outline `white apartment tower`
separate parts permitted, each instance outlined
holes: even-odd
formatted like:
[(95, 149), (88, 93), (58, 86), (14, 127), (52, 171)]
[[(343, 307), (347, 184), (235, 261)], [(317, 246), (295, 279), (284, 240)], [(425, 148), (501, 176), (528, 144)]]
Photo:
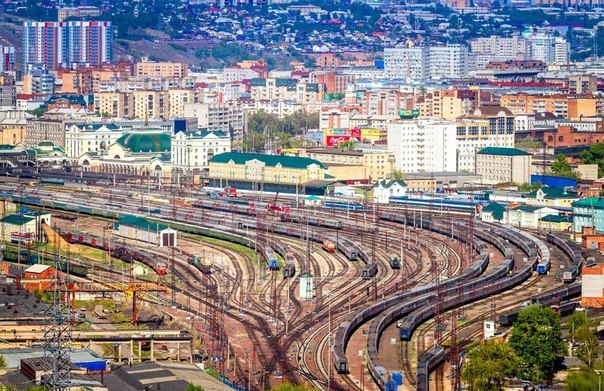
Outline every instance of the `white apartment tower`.
[(429, 77), (433, 79), (448, 78), (462, 78), (466, 76), (468, 71), (468, 48), (464, 45), (447, 45), (445, 46), (433, 46), (429, 48)]
[(442, 46), (416, 47), (394, 48), (388, 48), (384, 50), (384, 73), (386, 78), (396, 79), (404, 79), (412, 81), (420, 81), (428, 79), (457, 78), (461, 78), (467, 76), (468, 66), (468, 48), (464, 45), (446, 45)]
[(384, 69), (385, 77), (393, 79), (397, 78), (417, 81), (421, 81), (428, 77), (427, 73), (428, 55), (428, 47), (405, 47), (403, 48), (388, 48), (384, 49)]
[(455, 122), (441, 120), (433, 118), (418, 118), (413, 120), (398, 120), (388, 125), (388, 151), (394, 153), (396, 169), (406, 173), (441, 171), (456, 171), (456, 129)]

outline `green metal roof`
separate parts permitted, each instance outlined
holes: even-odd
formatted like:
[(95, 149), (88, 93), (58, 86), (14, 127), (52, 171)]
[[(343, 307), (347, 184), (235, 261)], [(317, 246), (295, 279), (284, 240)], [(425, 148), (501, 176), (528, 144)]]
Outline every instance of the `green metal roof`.
[(598, 197), (589, 197), (577, 201), (571, 204), (574, 207), (592, 208), (597, 209), (604, 209), (604, 198)]
[(267, 166), (274, 167), (278, 164), (285, 168), (305, 169), (310, 165), (315, 164), (324, 169), (323, 163), (313, 159), (301, 157), (295, 157), (276, 155), (249, 154), (245, 153), (240, 153), (228, 152), (216, 155), (209, 161), (212, 163), (228, 163), (232, 161), (236, 164), (244, 165), (247, 162), (251, 160), (258, 160), (262, 162)]
[(532, 192), (527, 195), (528, 197), (535, 198), (540, 189), (544, 194), (544, 199), (561, 199), (574, 198), (578, 198), (577, 194), (573, 192), (567, 191), (563, 189), (557, 188), (545, 187), (544, 187)]
[(118, 226), (121, 225), (139, 228), (150, 231), (162, 231), (170, 228), (169, 226), (148, 221), (147, 219), (130, 215), (128, 215), (118, 221), (117, 224)]
[(171, 150), (171, 136), (165, 133), (130, 133), (124, 135), (117, 140), (117, 143), (129, 149), (134, 153), (157, 152), (165, 152)]
[(43, 141), (41, 142), (37, 145), (41, 147), (46, 146), (50, 146), (54, 147), (54, 143), (50, 141)]
[(30, 222), (35, 220), (35, 218), (25, 216), (21, 215), (13, 214), (5, 217), (0, 220), (0, 222), (13, 225), (22, 225)]
[(224, 131), (220, 130), (211, 131), (205, 130), (199, 130), (197, 131), (184, 131), (183, 133), (188, 137), (193, 138), (197, 138), (202, 139), (210, 135), (215, 135), (216, 137), (223, 138), (228, 138), (228, 136)]
[(519, 149), (515, 148), (493, 147), (486, 147), (479, 151), (478, 154), (494, 155), (507, 156), (526, 156), (530, 155), (529, 153)]
[(506, 208), (502, 205), (496, 202), (493, 202), (482, 208), (483, 213), (484, 212), (491, 212), (493, 216), (496, 220), (502, 220), (504, 215), (505, 210)]
[(250, 81), (250, 86), (255, 87), (261, 86), (265, 86), (266, 84), (266, 79), (262, 78), (252, 78)]
[(389, 188), (396, 183), (403, 187), (405, 187), (408, 185), (402, 180), (380, 180), (382, 181), (377, 181), (374, 185), (374, 187), (379, 187), (380, 185), (385, 188)]
[(558, 223), (565, 222), (572, 223), (574, 219), (570, 216), (554, 215), (548, 215), (541, 218), (540, 221), (549, 222), (553, 222)]
[(538, 210), (545, 208), (545, 206), (518, 206), (513, 208), (510, 210), (516, 211), (520, 211), (529, 213), (533, 213)]
[(75, 104), (86, 105), (86, 102), (83, 96), (84, 95), (75, 95), (66, 94), (62, 95), (53, 95), (48, 99), (47, 104), (52, 104), (57, 102), (58, 101), (65, 100), (69, 101), (70, 104)]

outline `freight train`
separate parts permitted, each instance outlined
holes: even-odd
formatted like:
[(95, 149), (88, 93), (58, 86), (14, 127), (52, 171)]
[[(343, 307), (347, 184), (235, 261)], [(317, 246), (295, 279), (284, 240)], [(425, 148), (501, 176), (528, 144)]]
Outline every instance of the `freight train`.
[(580, 275), (583, 262), (583, 255), (578, 245), (574, 242), (566, 238), (561, 237), (551, 233), (547, 233), (547, 241), (559, 248), (572, 260), (572, 264), (563, 274), (563, 279), (565, 283), (572, 283)]
[(112, 242), (107, 239), (100, 238), (91, 234), (68, 232), (70, 231), (60, 231), (59, 233), (67, 242), (72, 243), (79, 244), (102, 249), (109, 252), (112, 257), (117, 258), (125, 262), (130, 263), (133, 261), (138, 261), (150, 267), (159, 275), (167, 275), (167, 268), (165, 262), (159, 260), (157, 255), (151, 252), (118, 242)]
[[(545, 306), (557, 305), (562, 301), (571, 299), (581, 295), (581, 285), (577, 283), (550, 291), (532, 299), (531, 301), (532, 305), (547, 305)], [(517, 319), (518, 315), (522, 308), (516, 308), (499, 315), (498, 322), (500, 326), (507, 327), (512, 326), (513, 322)]]
[[(504, 263), (492, 273), (479, 279), (464, 284), (464, 302), (470, 302), (502, 291), (520, 283), (531, 275), (537, 263), (540, 246), (536, 243), (528, 244), (532, 242), (520, 231), (514, 232), (495, 227), (479, 227), (474, 234), (479, 238), (482, 233), (485, 239), (492, 243), (508, 256)], [(419, 323), (432, 315), (434, 311), (434, 293), (428, 294), (424, 297), (413, 300), (405, 300), (406, 296), (414, 291), (426, 289), (425, 285), (397, 297), (395, 303), (403, 303), (396, 306), (386, 304), (381, 307), (389, 309), (372, 323), (367, 341), (368, 365), (373, 378), (383, 390), (389, 377), (379, 362), (377, 355), (377, 342), (384, 328), (405, 313), (413, 313), (412, 319), (404, 319), (401, 323), (401, 336), (404, 340)], [(336, 356), (336, 368), (339, 372), (347, 371), (347, 360), (341, 353), (347, 342), (347, 334), (351, 333), (353, 329), (381, 312), (377, 305), (354, 315), (350, 322), (345, 322), (338, 330), (334, 347), (334, 352)], [(489, 262), (489, 255), (485, 243), (473, 237), (474, 246), (479, 252), (479, 261), (472, 266), (471, 270), (456, 278), (454, 282), (469, 279), (469, 275), (479, 275)], [(496, 237), (502, 237), (523, 248), (532, 261), (518, 273), (508, 277), (514, 263), (512, 248), (506, 243)], [(448, 235), (456, 236), (467, 230), (452, 230), (451, 226), (460, 224), (451, 222), (441, 223), (427, 219), (422, 221), (423, 227)], [(445, 289), (452, 289), (451, 281), (447, 279)], [(458, 239), (468, 241), (467, 235)], [(395, 216), (386, 216), (390, 219), (395, 219)], [(448, 305), (455, 305), (452, 300)], [(405, 217), (397, 216), (397, 220)]]

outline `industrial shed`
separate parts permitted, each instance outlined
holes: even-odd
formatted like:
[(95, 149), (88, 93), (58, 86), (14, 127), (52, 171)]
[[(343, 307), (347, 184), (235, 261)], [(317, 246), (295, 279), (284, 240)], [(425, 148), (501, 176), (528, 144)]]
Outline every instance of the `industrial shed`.
[(177, 231), (168, 226), (153, 222), (141, 217), (131, 216), (126, 216), (117, 222), (117, 235), (132, 239), (138, 240), (161, 247), (177, 246)]

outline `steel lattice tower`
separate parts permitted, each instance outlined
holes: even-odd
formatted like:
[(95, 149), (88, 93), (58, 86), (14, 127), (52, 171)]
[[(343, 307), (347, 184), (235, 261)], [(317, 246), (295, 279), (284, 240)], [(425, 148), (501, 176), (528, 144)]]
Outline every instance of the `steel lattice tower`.
[(61, 275), (59, 263), (55, 263), (54, 287), (53, 291), (52, 302), (45, 314), (44, 341), (44, 346), (45, 356), (50, 362), (52, 366), (52, 373), (43, 381), (47, 388), (54, 390), (65, 390), (69, 388), (71, 384), (71, 363), (69, 354), (72, 346), (70, 321), (71, 307), (69, 300), (62, 301), (62, 296), (67, 292), (65, 282)]

